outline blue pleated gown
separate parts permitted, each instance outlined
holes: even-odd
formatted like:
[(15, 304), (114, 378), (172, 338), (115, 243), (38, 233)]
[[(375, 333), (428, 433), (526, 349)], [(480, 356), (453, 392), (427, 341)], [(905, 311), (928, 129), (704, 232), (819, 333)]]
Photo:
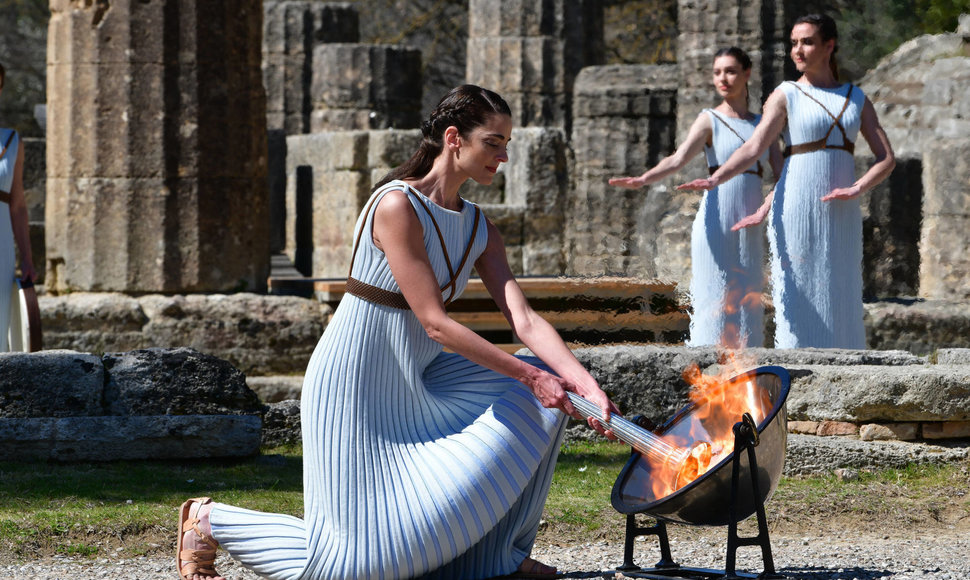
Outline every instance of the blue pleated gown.
[[(412, 311), (380, 305), (348, 294), (343, 298), (308, 364), (302, 395), (305, 511), (303, 519), (216, 504), (210, 517), (214, 536), (235, 559), (260, 574), (273, 579), (484, 578), (511, 573), (532, 549), (566, 423), (564, 414), (543, 408), (525, 385), (443, 350), (441, 345), (431, 340)], [(376, 201), (392, 189), (405, 190), (424, 229), (424, 243), (440, 285), (448, 283), (475, 230), (469, 256), (456, 275), (456, 292), (463, 291), (474, 261), (486, 247), (487, 227), (472, 203), (465, 201), (460, 212), (446, 210), (397, 180), (374, 193)], [(371, 233), (375, 203), (362, 213), (355, 228), (361, 237), (351, 272), (354, 278), (387, 291), (400, 292), (382, 252), (373, 243)], [(434, 223), (438, 224), (450, 259), (446, 259)]]
[[(8, 340), (11, 293), (15, 277), (16, 257), (10, 209), (8, 203), (0, 202), (0, 352), (5, 352), (9, 349)], [(0, 150), (3, 150), (5, 144), (9, 144), (0, 159), (0, 192), (11, 193), (18, 150), (21, 145), (19, 135), (12, 129), (0, 129)]]
[[(710, 190), (705, 191), (692, 227), (691, 242), (692, 273), (690, 287), (692, 309), (687, 346), (722, 345), (730, 348), (761, 347), (764, 341), (762, 292), (764, 284), (762, 269), (764, 254), (764, 228), (760, 226), (749, 227), (736, 232), (730, 230), (740, 219), (755, 212), (763, 201), (762, 176), (769, 166), (766, 152), (755, 166)], [(712, 170), (724, 163), (752, 134), (761, 117), (757, 116), (752, 120), (727, 117), (706, 108), (703, 113), (709, 115), (712, 126), (712, 146), (705, 146), (706, 161)]]
[[(825, 202), (820, 199), (834, 188), (851, 186), (855, 178), (855, 165), (852, 153), (839, 147), (853, 147), (859, 132), (865, 96), (857, 86), (846, 103), (851, 84), (827, 89), (785, 81), (778, 88), (786, 97), (788, 121), (783, 137), (787, 146), (809, 143), (824, 138), (827, 148), (788, 156), (775, 192), (769, 219), (768, 237), (771, 248), (771, 279), (776, 323), (775, 348), (819, 347), (865, 349), (864, 310), (862, 300), (862, 218), (859, 198)], [(843, 129), (833, 127), (836, 118)]]

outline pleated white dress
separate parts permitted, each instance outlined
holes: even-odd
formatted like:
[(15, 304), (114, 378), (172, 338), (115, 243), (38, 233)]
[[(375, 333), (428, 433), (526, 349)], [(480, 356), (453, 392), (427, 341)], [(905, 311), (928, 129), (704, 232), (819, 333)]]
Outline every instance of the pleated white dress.
[[(0, 352), (5, 352), (9, 349), (8, 338), (9, 329), (11, 292), (15, 278), (16, 258), (14, 240), (9, 203), (0, 202)], [(20, 145), (20, 138), (13, 129), (0, 128), (0, 150), (3, 150), (5, 144), (9, 144), (0, 159), (0, 192), (9, 194), (12, 188), (17, 156)]]
[[(723, 345), (732, 348), (759, 347), (763, 345), (763, 306), (761, 296), (763, 289), (764, 228), (760, 226), (745, 228), (735, 233), (730, 228), (742, 218), (755, 212), (763, 201), (762, 176), (769, 164), (766, 152), (756, 165), (715, 188), (705, 192), (693, 223), (691, 242), (692, 274), (690, 288), (692, 309), (687, 346)], [(748, 120), (728, 117), (706, 108), (703, 113), (710, 117), (712, 128), (712, 146), (704, 146), (708, 166), (712, 170), (724, 163), (752, 134), (761, 116)]]
[(834, 188), (851, 186), (855, 178), (853, 154), (841, 147), (847, 144), (852, 148), (859, 132), (865, 96), (861, 90), (848, 84), (828, 89), (786, 81), (779, 86), (786, 98), (788, 121), (783, 137), (787, 146), (798, 145), (825, 139), (826, 148), (788, 156), (775, 194), (769, 219), (768, 235), (772, 253), (771, 278), (776, 320), (775, 343), (776, 348), (824, 347), (865, 349), (864, 313), (862, 299), (862, 218), (859, 198), (824, 202), (820, 199)]
[[(510, 573), (531, 552), (565, 426), (565, 415), (542, 407), (526, 386), (456, 355), (443, 352), (440, 344), (430, 340), (414, 313), (348, 295), (343, 298), (309, 362), (302, 394), (305, 519), (261, 513), (216, 503), (211, 516), (213, 535), (234, 558), (263, 576), (276, 579), (483, 578)], [(485, 248), (487, 236), (484, 220), (469, 201), (457, 212), (442, 208), (401, 182), (392, 182), (373, 195), (378, 202), (390, 189), (405, 190), (424, 228), (424, 242), (439, 283), (446, 285), (455, 267), (456, 293), (464, 289), (473, 263)], [(384, 290), (400, 292), (382, 252), (372, 243), (373, 204), (361, 215), (356, 227), (360, 237), (351, 277)], [(468, 260), (456, 266), (475, 231)], [(450, 261), (445, 258), (434, 222), (438, 224)]]

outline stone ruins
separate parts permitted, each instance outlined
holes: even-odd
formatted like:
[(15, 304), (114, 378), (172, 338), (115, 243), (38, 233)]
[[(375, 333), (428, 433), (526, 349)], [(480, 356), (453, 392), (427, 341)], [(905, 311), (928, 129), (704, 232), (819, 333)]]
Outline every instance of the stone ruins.
[[(374, 184), (388, 169), (404, 161), (419, 140), (422, 52), (409, 46), (361, 44), (355, 5), (304, 0), (240, 0), (230, 9), (209, 0), (152, 3), (52, 2), (48, 42), (46, 141), (28, 143), (27, 189), (36, 264), (46, 264), (46, 295), (41, 298), (48, 347), (102, 353), (158, 346), (189, 346), (224, 358), (251, 376), (299, 374), (331, 310), (315, 301), (265, 295), (272, 256), (283, 254), (304, 277), (341, 278), (347, 274), (352, 227)], [(510, 102), (516, 119), (509, 161), (490, 188), (470, 184), (464, 195), (480, 204), (504, 235), (514, 271), (520, 275), (621, 276), (668, 281), (685, 288), (689, 275), (689, 230), (700, 196), (676, 192), (672, 185), (704, 173), (700, 161), (672, 180), (635, 192), (607, 186), (609, 176), (638, 174), (671, 152), (699, 110), (716, 102), (708, 81), (711, 55), (718, 46), (738, 45), (749, 51), (755, 63), (750, 92), (756, 104), (785, 77), (786, 38), (793, 2), (678, 1), (677, 64), (604, 65), (603, 4), (594, 0), (469, 0), (466, 81), (496, 89)], [(970, 261), (965, 235), (970, 215), (970, 17), (964, 14), (956, 32), (912, 39), (886, 58), (859, 83), (874, 103), (899, 159), (891, 179), (866, 196), (864, 269), (869, 347), (882, 350), (901, 349), (928, 356), (905, 364), (932, 364), (960, 385), (967, 354), (931, 361), (941, 349), (970, 346)], [(933, 409), (882, 417), (918, 434), (935, 433), (934, 420), (956, 421), (949, 434), (970, 430), (965, 397), (959, 410)], [(874, 420), (827, 408), (820, 399), (797, 411), (805, 429), (819, 431), (831, 423)], [(862, 171), (871, 160), (861, 140), (856, 160)], [(802, 402), (829, 387), (805, 391)], [(914, 392), (937, 380), (929, 376)]]

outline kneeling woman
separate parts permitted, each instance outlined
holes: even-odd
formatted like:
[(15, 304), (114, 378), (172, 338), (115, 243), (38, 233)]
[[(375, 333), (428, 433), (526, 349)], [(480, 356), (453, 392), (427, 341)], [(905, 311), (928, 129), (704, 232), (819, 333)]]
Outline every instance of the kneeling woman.
[[(485, 578), (515, 572), (548, 577), (557, 571), (530, 558), (568, 415), (580, 418), (565, 393), (572, 390), (599, 405), (606, 420), (616, 408), (550, 325), (531, 309), (510, 271), (500, 233), (475, 204), (461, 198), (457, 190), (469, 178), (488, 185), (506, 156), (512, 128), (510, 108), (496, 93), (466, 84), (446, 94), (425, 124), (419, 150), (380, 184), (358, 219), (348, 289), (310, 360), (302, 393), (305, 518), (255, 512), (201, 498), (184, 503), (180, 514), (179, 571), (183, 579), (219, 577), (213, 568), (216, 544), (259, 574), (275, 579), (406, 578), (429, 575), (444, 578)], [(511, 356), (449, 317), (444, 307), (463, 292), (473, 266), (519, 338), (539, 359)], [(589, 419), (591, 427), (612, 438), (599, 421)]]

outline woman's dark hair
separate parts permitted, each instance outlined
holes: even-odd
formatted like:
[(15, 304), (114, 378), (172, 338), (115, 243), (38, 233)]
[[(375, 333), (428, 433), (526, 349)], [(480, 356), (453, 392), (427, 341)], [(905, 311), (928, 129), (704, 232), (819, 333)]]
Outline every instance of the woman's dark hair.
[(741, 49), (735, 46), (723, 48), (716, 51), (714, 55), (714, 59), (724, 56), (731, 56), (737, 60), (744, 70), (750, 70), (752, 67), (752, 63), (751, 59), (747, 53)]
[[(751, 70), (752, 66), (752, 61), (748, 54), (743, 50), (735, 46), (718, 49), (714, 54), (714, 60), (724, 56), (729, 56), (734, 58), (742, 67), (742, 69), (746, 71)], [(746, 102), (750, 107), (747, 84), (745, 86), (745, 96)]]
[(800, 17), (795, 21), (793, 25), (804, 24), (810, 24), (816, 27), (820, 37), (824, 41), (834, 40), (835, 42), (832, 53), (830, 57), (829, 65), (836, 80), (840, 77), (835, 55), (838, 49), (838, 32), (836, 22), (830, 16), (822, 14), (809, 14)]
[(444, 96), (421, 127), (423, 137), (418, 149), (408, 161), (389, 172), (377, 185), (377, 188), (393, 180), (422, 177), (430, 171), (434, 160), (441, 152), (443, 147), (443, 135), (448, 126), (455, 126), (460, 135), (467, 138), (471, 131), (487, 122), (492, 115), (499, 114), (511, 116), (511, 110), (505, 100), (495, 92), (473, 85), (467, 84), (456, 87)]

